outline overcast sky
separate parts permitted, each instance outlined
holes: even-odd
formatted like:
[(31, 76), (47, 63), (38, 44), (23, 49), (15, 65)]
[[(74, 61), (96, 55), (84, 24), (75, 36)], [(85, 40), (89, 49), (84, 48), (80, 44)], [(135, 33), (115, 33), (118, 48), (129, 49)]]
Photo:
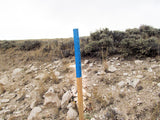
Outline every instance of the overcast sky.
[(108, 28), (111, 30), (124, 30), (128, 28), (136, 28), (143, 24), (152, 26), (160, 29), (160, 0), (0, 0), (0, 40), (27, 39), (50, 38), (58, 38), (73, 37), (73, 28), (79, 28), (79, 32), (80, 36), (88, 36), (92, 32), (98, 29), (103, 28)]

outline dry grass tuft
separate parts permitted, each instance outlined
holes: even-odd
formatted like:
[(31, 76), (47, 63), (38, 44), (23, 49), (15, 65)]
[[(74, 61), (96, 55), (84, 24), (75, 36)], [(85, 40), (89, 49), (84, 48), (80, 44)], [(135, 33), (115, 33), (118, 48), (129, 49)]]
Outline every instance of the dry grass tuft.
[(59, 81), (54, 72), (50, 72), (52, 73), (45, 73), (45, 75), (42, 80), (43, 83), (47, 83), (48, 85), (48, 83), (53, 84), (58, 84), (59, 82)]
[(95, 98), (97, 103), (101, 104), (101, 107), (106, 107), (111, 105), (112, 103), (113, 105), (114, 99), (112, 95), (112, 93), (108, 93), (105, 99), (103, 96), (103, 95), (100, 94), (97, 89), (94, 89), (94, 93), (93, 91), (94, 98)]

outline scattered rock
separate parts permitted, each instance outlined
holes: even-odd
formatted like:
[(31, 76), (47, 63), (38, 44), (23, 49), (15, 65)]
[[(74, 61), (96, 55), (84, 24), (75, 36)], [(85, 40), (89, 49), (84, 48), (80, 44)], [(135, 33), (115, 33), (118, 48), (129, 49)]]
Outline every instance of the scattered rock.
[(114, 72), (118, 69), (112, 65), (110, 67), (109, 65), (108, 71), (110, 72)]
[(60, 76), (60, 72), (56, 71), (54, 72), (56, 76)]
[(0, 83), (4, 85), (9, 83), (8, 78), (8, 76), (6, 75), (2, 75), (4, 76), (0, 76)]
[(156, 84), (159, 86), (157, 87), (160, 87), (160, 83)]
[(127, 82), (122, 81), (121, 80), (118, 84), (119, 87), (123, 87), (126, 83)]
[(67, 105), (72, 96), (72, 94), (70, 90), (68, 91), (62, 96), (61, 107), (62, 108), (68, 107), (67, 106)]
[(135, 62), (134, 60), (135, 64), (139, 65), (143, 63), (143, 61), (141, 60), (135, 60)]
[(85, 60), (84, 63), (85, 64), (89, 64), (89, 60)]
[(60, 102), (61, 103), (59, 99), (57, 94), (53, 92), (55, 91), (54, 90), (51, 86), (48, 91), (45, 93), (44, 98), (44, 105), (46, 105), (50, 103), (54, 103), (52, 104), (56, 103), (56, 105), (59, 109), (60, 106)]
[(38, 70), (39, 69), (34, 66), (32, 66), (30, 64), (29, 68), (31, 66), (31, 68), (26, 71), (26, 74), (29, 74), (30, 73)]
[(75, 111), (77, 110), (75, 110), (71, 107), (72, 108), (68, 108), (70, 109), (68, 110), (66, 119), (69, 120), (75, 120), (77, 117), (78, 113)]
[(152, 68), (148, 68), (148, 72), (152, 72), (153, 71)]
[(91, 120), (97, 120), (95, 118), (91, 118)]
[(40, 80), (42, 80), (45, 76), (45, 74), (43, 73), (41, 73), (35, 77), (35, 79)]
[(99, 71), (95, 74), (100, 75), (102, 75), (107, 74), (103, 71)]
[(93, 67), (93, 63), (91, 63), (90, 62), (89, 67)]
[(91, 94), (89, 93), (84, 89), (83, 90), (83, 95), (89, 97), (91, 97)]
[(14, 76), (23, 70), (20, 68), (16, 68), (15, 70), (14, 68), (12, 75)]
[(35, 106), (37, 100), (33, 100), (33, 101), (30, 106), (30, 107), (32, 110)]
[(11, 100), (8, 99), (1, 99), (1, 103), (7, 103)]
[(143, 78), (143, 75), (137, 75), (136, 77), (140, 79)]
[(67, 109), (72, 108), (70, 107), (75, 108), (76, 106), (76, 104), (74, 100), (73, 102), (69, 103), (67, 107)]
[(127, 82), (128, 84), (135, 88), (139, 82), (141, 80), (139, 79), (135, 79), (137, 78), (130, 80), (128, 78)]
[(22, 91), (18, 91), (18, 95), (16, 101), (21, 101), (25, 99), (25, 93), (22, 89)]
[(115, 64), (118, 66), (120, 66), (120, 63)]
[(71, 87), (71, 91), (73, 95), (73, 96), (77, 96), (77, 88), (74, 86)]
[(75, 64), (71, 64), (70, 63), (69, 68), (75, 68)]
[(41, 107), (34, 107), (31, 112), (30, 115), (29, 115), (27, 120), (31, 120), (36, 119), (38, 113), (41, 112), (42, 108), (41, 110)]
[(151, 68), (153, 69), (160, 68), (160, 65), (152, 65)]
[(124, 76), (128, 76), (128, 73), (123, 73)]

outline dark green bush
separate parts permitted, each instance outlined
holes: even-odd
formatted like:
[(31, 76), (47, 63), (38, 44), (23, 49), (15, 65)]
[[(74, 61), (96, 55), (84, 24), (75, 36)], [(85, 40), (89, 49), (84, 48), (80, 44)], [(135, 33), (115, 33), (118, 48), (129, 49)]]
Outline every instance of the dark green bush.
[(102, 51), (106, 52), (107, 50), (108, 54), (109, 55), (118, 54), (122, 54), (127, 57), (130, 56), (142, 57), (149, 56), (154, 56), (159, 55), (160, 51), (160, 29), (157, 29), (150, 26), (143, 25), (138, 28), (140, 29), (135, 28), (133, 29), (129, 29), (124, 32), (118, 31), (110, 31), (106, 28), (107, 29), (102, 29), (93, 33), (91, 33), (90, 38), (91, 39), (88, 44), (86, 44), (82, 50), (83, 55), (86, 56), (99, 56)]
[(16, 47), (16, 45), (14, 41), (2, 41), (4, 42), (0, 43), (0, 49), (5, 51), (5, 50)]
[(28, 51), (38, 49), (41, 47), (41, 42), (39, 41), (33, 41), (29, 40), (31, 41), (25, 41), (19, 45), (19, 49), (24, 51)]
[(154, 37), (152, 37), (148, 39), (138, 39), (132, 38), (128, 39), (128, 38), (122, 40), (121, 44), (122, 48), (122, 52), (124, 56), (134, 56), (138, 57), (151, 56), (155, 56), (157, 55), (159, 50), (158, 51), (158, 46), (159, 44), (157, 43), (158, 39)]

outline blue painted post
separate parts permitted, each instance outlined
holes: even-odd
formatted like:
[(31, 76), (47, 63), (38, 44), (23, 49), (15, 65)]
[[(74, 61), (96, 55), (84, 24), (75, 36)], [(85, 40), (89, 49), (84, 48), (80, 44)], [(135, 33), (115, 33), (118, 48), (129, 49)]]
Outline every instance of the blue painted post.
[(73, 29), (74, 37), (74, 42), (75, 56), (76, 70), (77, 87), (78, 95), (78, 106), (79, 116), (79, 120), (83, 120), (83, 100), (82, 85), (82, 79), (81, 64), (81, 58), (80, 47), (79, 36), (78, 29)]

